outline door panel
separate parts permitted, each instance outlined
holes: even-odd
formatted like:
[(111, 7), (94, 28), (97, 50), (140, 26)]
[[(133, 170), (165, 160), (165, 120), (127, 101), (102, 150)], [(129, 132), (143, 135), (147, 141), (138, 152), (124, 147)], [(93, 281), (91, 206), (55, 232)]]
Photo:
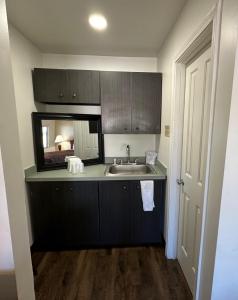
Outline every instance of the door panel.
[(131, 87), (130, 83), (131, 77), (131, 73), (127, 72), (100, 72), (101, 94), (102, 118), (102, 127), (103, 133), (130, 133), (131, 129)]
[(67, 204), (68, 208), (67, 223), (64, 222), (64, 226), (67, 226), (67, 245), (73, 246), (94, 245), (98, 243), (99, 237), (99, 222), (98, 199), (98, 182), (65, 182), (65, 189), (67, 197), (64, 199)]
[(162, 75), (159, 73), (138, 73), (134, 72), (136, 73), (132, 73), (132, 81), (131, 85), (132, 93), (132, 133), (160, 133), (161, 129), (161, 105), (162, 83)]
[(126, 181), (110, 181), (106, 182), (100, 182), (100, 228), (101, 240), (102, 244), (109, 245), (130, 245), (132, 237), (131, 233), (132, 225), (131, 209), (132, 209), (131, 189), (130, 182)]
[(66, 70), (54, 69), (41, 69), (35, 68), (33, 74), (34, 93), (35, 101), (43, 102), (56, 103), (66, 103), (69, 97), (68, 78)]
[(133, 207), (132, 211), (133, 219), (133, 243), (138, 244), (147, 244), (160, 243), (162, 242), (163, 228), (164, 203), (164, 197), (163, 193), (164, 181), (154, 181), (154, 200), (155, 206), (153, 211), (149, 211), (145, 212), (143, 209), (143, 204), (142, 200), (141, 191), (140, 181), (131, 181), (132, 189), (132, 199)]
[(211, 56), (210, 48), (205, 51), (186, 68), (186, 84), (185, 95), (184, 118), (183, 143), (182, 162), (182, 167), (181, 176), (184, 181), (184, 185), (181, 190), (180, 205), (179, 240), (178, 259), (191, 289), (194, 293), (195, 286), (198, 260), (201, 234), (201, 219), (203, 207), (204, 187), (204, 182), (206, 167), (206, 160), (208, 136), (208, 127), (210, 107)]
[(69, 84), (70, 96), (68, 100), (69, 103), (75, 103), (88, 104), (92, 105), (93, 104), (97, 105), (100, 104), (100, 98), (99, 75), (99, 71), (81, 70), (68, 70)]

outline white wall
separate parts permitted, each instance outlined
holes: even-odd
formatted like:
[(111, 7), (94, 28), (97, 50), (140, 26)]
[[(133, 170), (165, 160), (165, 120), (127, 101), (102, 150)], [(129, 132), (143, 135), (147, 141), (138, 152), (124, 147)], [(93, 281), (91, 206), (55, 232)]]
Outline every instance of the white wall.
[(33, 278), (27, 226), (26, 210), (24, 188), (24, 181), (23, 166), (21, 161), (19, 136), (14, 88), (11, 61), (9, 36), (6, 9), (6, 5), (4, 0), (0, 0), (0, 64), (1, 68), (0, 77), (1, 103), (0, 116), (0, 144), (2, 156), (2, 162), (5, 185), (6, 197), (7, 201), (11, 236), (16, 278), (18, 297), (19, 300), (35, 300), (34, 293)]
[(7, 203), (4, 176), (3, 171), (1, 150), (0, 148), (0, 242), (0, 300), (11, 300), (16, 299), (17, 295), (16, 288), (15, 273), (15, 269), (12, 250), (12, 244), (10, 231), (8, 210)]
[(10, 234), (9, 220), (6, 195), (5, 186), (5, 185), (2, 162), (1, 147), (0, 149), (0, 242), (1, 240), (0, 247), (0, 274), (4, 271), (10, 271), (14, 270), (14, 265), (12, 249), (11, 235)]
[[(227, 134), (232, 84), (234, 64), (234, 56), (236, 43), (237, 25), (238, 14), (237, 13), (237, 0), (225, 0), (222, 12), (222, 18), (219, 59), (218, 74), (214, 112), (212, 138), (207, 208), (206, 215), (205, 230), (202, 248), (202, 258), (200, 284), (198, 291), (198, 299), (205, 300), (211, 299), (211, 294), (218, 227), (225, 158)], [(209, 0), (188, 0), (178, 20), (161, 49), (158, 56), (158, 71), (163, 72), (163, 86), (162, 129), (164, 125), (171, 124), (171, 102), (173, 87), (174, 76), (173, 63), (182, 49), (191, 38), (193, 34), (206, 17), (212, 7), (217, 1)], [(223, 259), (227, 250), (224, 233), (221, 233), (222, 248), (220, 248), (220, 266), (217, 262), (217, 266), (218, 273), (214, 276), (213, 299), (223, 299), (228, 297), (217, 296), (221, 290), (221, 281), (224, 280), (223, 286), (227, 290), (222, 292), (229, 294), (229, 281), (233, 279), (222, 271), (223, 264), (229, 261)], [(163, 130), (160, 138), (159, 151), (160, 159), (165, 165), (169, 165), (169, 156), (170, 140), (164, 136)], [(228, 251), (231, 258), (237, 251), (237, 249), (231, 254), (233, 247)], [(220, 225), (228, 231), (229, 223), (225, 226), (223, 222)], [(224, 220), (232, 219), (232, 214)], [(232, 206), (233, 197), (229, 202)], [(236, 233), (233, 232), (233, 239)], [(230, 266), (230, 271), (234, 270)], [(225, 214), (229, 215), (226, 211)]]
[(34, 152), (33, 145), (32, 128), (31, 113), (37, 111), (37, 108), (34, 101), (32, 82), (31, 71), (34, 67), (40, 67), (42, 60), (42, 56), (40, 51), (20, 33), (12, 26), (10, 26), (9, 30), (12, 62), (14, 85), (17, 109), (17, 114), (19, 126), (19, 133), (21, 149), (21, 152), (23, 167), (26, 168), (34, 165)]
[(51, 54), (43, 53), (43, 67), (48, 68), (61, 68), (76, 69), (93, 70), (116, 71), (129, 71), (156, 72), (157, 66), (157, 58), (148, 57), (150, 58), (142, 57), (122, 57), (104, 56), (82, 55), (71, 55)]
[[(223, 187), (220, 210), (218, 234), (216, 250), (215, 267), (214, 271), (212, 295), (212, 299), (217, 300), (221, 300), (225, 299), (234, 300), (238, 299), (238, 276), (237, 272), (238, 268), (238, 240), (237, 236), (238, 220), (238, 186), (237, 182), (238, 176), (238, 122), (237, 118), (238, 112), (238, 48), (237, 46), (236, 55), (236, 62), (233, 86), (228, 133), (228, 139), (226, 153), (226, 159), (224, 173)], [(232, 40), (235, 39), (235, 36), (238, 32), (238, 2), (232, 4), (232, 13), (229, 19), (233, 18), (235, 24), (235, 17), (236, 15), (236, 22), (237, 26), (232, 35), (232, 31), (227, 32)]]
[(158, 54), (158, 71), (163, 73), (162, 98), (162, 127), (161, 134), (159, 144), (159, 159), (164, 165), (168, 167), (169, 163), (170, 139), (171, 138), (165, 137), (164, 130), (164, 125), (171, 125), (171, 106), (173, 78), (173, 64), (181, 50), (191, 37), (198, 27), (202, 22), (209, 11), (216, 2), (216, 0), (188, 0), (181, 13), (177, 21), (160, 50)]
[[(33, 144), (32, 122), (31, 117), (31, 113), (38, 110), (34, 101), (31, 70), (35, 67), (40, 67), (42, 62), (42, 56), (38, 48), (37, 48), (12, 26), (10, 24), (9, 30), (11, 53), (13, 75), (15, 96), (17, 113), (18, 126), (20, 142), (20, 151), (23, 167), (25, 169), (34, 165), (35, 164)], [(27, 215), (29, 227), (30, 242), (32, 245), (32, 233), (30, 223), (30, 217), (26, 191), (25, 192), (25, 196), (27, 207)], [(42, 105), (38, 105), (39, 109)]]
[[(237, 40), (237, 36), (238, 4), (237, 0), (223, 0), (221, 29), (220, 44), (219, 61), (217, 73), (217, 83), (215, 103), (213, 125), (209, 179), (208, 194), (205, 229), (204, 236), (204, 242), (202, 250), (203, 256), (201, 272), (200, 299), (205, 300), (210, 299), (213, 277), (216, 249), (218, 229), (223, 180), (226, 150), (228, 128), (232, 90)], [(229, 278), (223, 279), (228, 281), (232, 279), (228, 276)]]
[[(165, 125), (171, 125), (171, 104), (173, 95), (174, 73), (174, 64), (180, 53), (191, 39), (206, 16), (215, 4), (217, 0), (188, 0), (185, 5), (173, 28), (167, 37), (158, 54), (158, 59), (157, 70), (163, 74), (162, 89), (162, 104), (161, 135), (156, 137), (156, 144), (160, 162), (165, 166), (169, 168), (170, 154), (170, 147), (173, 142), (170, 138), (165, 136)], [(166, 197), (167, 201), (166, 202), (165, 234), (167, 245), (166, 252), (169, 258), (175, 258), (176, 254), (174, 250), (177, 244), (175, 229), (173, 229), (178, 227), (178, 221), (174, 218), (175, 212), (175, 207), (172, 201), (170, 202)]]
[(155, 135), (142, 134), (138, 135), (134, 134), (128, 135), (120, 134), (122, 135), (113, 135), (109, 134), (104, 136), (105, 144), (105, 156), (108, 157), (123, 157), (127, 156), (126, 151), (126, 146), (128, 143), (131, 147), (131, 151), (130, 154), (132, 157), (135, 156), (145, 156), (145, 152), (151, 150), (155, 150)]
[[(117, 57), (97, 56), (75, 55), (47, 54), (43, 53), (43, 67), (52, 68), (84, 69), (111, 71), (127, 71), (156, 72), (157, 66), (157, 58)], [(156, 135), (111, 135), (107, 134), (104, 135), (105, 149), (105, 157), (111, 157), (126, 156), (125, 144), (131, 144), (131, 156), (144, 156), (146, 150), (156, 150)], [(62, 112), (62, 107), (51, 107), (47, 106), (47, 111)], [(64, 107), (69, 112), (80, 112), (80, 108), (72, 107), (68, 108)], [(101, 112), (95, 108), (89, 108), (83, 113), (88, 113), (92, 110), (100, 114)]]
[[(97, 107), (91, 107), (87, 108), (78, 106), (64, 106), (36, 105), (34, 101), (31, 74), (31, 69), (35, 67), (60, 68), (77, 69), (85, 69), (119, 71), (127, 71), (156, 72), (157, 68), (157, 58), (133, 57), (111, 57), (105, 56), (71, 55), (51, 54), (43, 53), (12, 26), (10, 26), (10, 37), (12, 61), (14, 80), (14, 85), (16, 98), (20, 140), (22, 160), (24, 168), (34, 165), (34, 156), (32, 132), (31, 112), (36, 111), (61, 112), (90, 113), (100, 114), (101, 110)], [(132, 155), (142, 156), (146, 150), (155, 150), (155, 135), (105, 135), (105, 152), (106, 156), (124, 156), (122, 148), (125, 143), (131, 144), (132, 148)]]

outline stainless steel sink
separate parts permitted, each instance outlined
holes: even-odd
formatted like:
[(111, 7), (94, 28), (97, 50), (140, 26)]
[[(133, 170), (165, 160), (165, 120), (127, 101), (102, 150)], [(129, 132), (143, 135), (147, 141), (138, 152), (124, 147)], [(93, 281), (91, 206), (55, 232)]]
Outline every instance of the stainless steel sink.
[(154, 174), (155, 172), (155, 171), (151, 166), (143, 164), (122, 164), (120, 165), (112, 165), (108, 166), (105, 173), (107, 176), (111, 176), (115, 175), (119, 176), (132, 175), (143, 175)]

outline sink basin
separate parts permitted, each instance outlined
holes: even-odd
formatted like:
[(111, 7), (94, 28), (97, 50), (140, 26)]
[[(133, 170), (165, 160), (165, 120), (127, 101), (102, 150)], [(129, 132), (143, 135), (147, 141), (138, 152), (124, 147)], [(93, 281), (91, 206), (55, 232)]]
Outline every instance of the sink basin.
[(106, 170), (106, 175), (109, 176), (118, 175), (116, 176), (135, 175), (144, 175), (153, 174), (155, 173), (154, 169), (150, 166), (143, 164), (123, 164), (121, 165), (113, 165), (109, 166)]

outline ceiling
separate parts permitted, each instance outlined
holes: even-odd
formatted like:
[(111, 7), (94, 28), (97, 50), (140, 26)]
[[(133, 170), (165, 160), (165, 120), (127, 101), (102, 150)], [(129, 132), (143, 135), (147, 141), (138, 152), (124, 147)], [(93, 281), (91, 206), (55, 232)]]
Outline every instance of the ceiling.
[[(156, 56), (160, 47), (171, 29), (186, 1), (187, 0), (19, 0), (7, 0), (7, 9), (9, 21), (30, 40), (44, 52), (53, 53), (76, 54), (101, 55), (132, 56)], [(108, 23), (108, 27), (105, 31), (101, 32), (94, 31), (88, 24), (88, 15), (95, 12), (103, 14), (107, 19)]]

